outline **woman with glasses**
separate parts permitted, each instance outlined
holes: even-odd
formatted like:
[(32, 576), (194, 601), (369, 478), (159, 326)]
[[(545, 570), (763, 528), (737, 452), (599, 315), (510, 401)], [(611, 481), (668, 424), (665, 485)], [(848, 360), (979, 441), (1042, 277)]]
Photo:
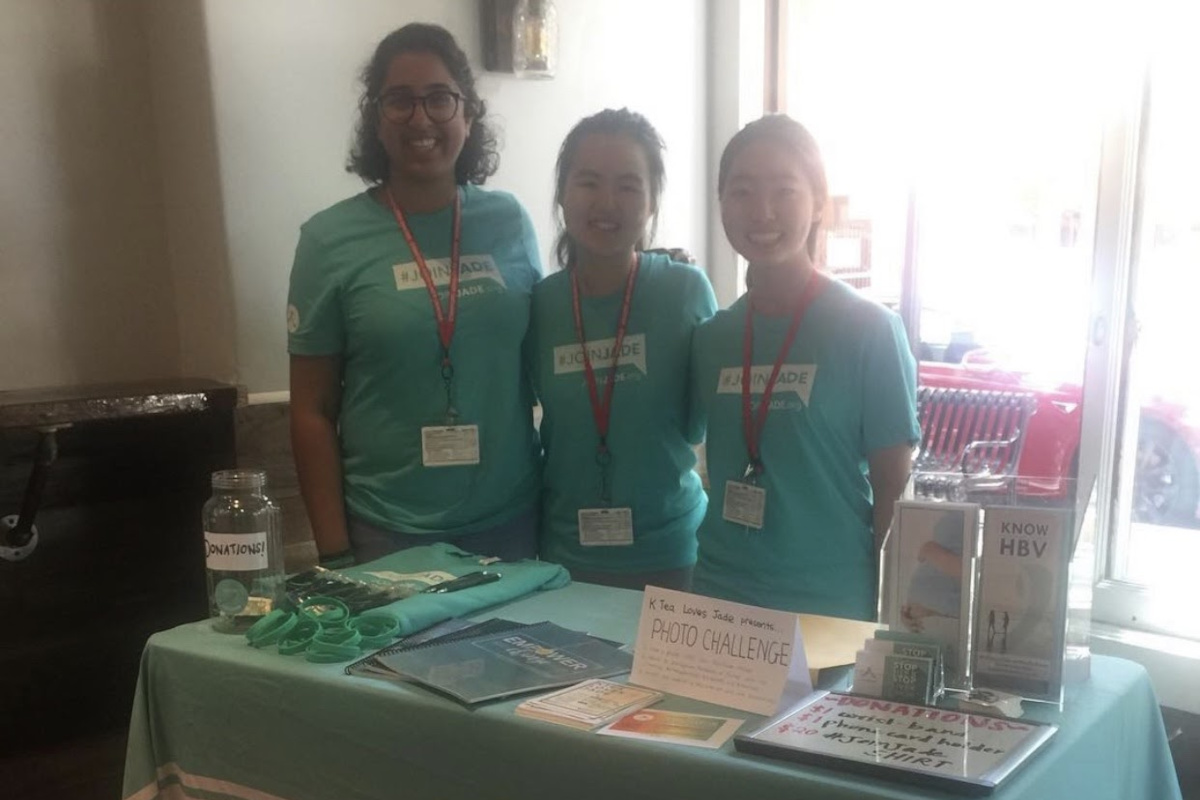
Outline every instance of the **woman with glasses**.
[(918, 440), (915, 364), (899, 316), (817, 270), (818, 246), (828, 205), (825, 170), (815, 140), (797, 121), (775, 114), (748, 124), (728, 143), (719, 162), (718, 189), (723, 226), (731, 246), (748, 261), (747, 293), (699, 328), (693, 338), (692, 373), (696, 420), (707, 420), (707, 462), (712, 498), (700, 532), (694, 591), (712, 596), (777, 609), (861, 619), (876, 618), (877, 552), (908, 474), (913, 444)]
[(368, 183), (368, 189), (315, 215), (303, 225), (291, 275), (288, 306), (292, 439), (301, 487), (322, 562), (340, 565), (372, 559), (404, 547), (448, 540), (468, 551), (512, 560), (535, 555), (539, 485), (538, 444), (531, 420), (532, 393), (522, 366), (521, 344), (528, 325), (530, 292), (541, 273), (539, 252), (529, 215), (510, 194), (479, 188), (497, 167), (496, 143), (464, 53), (445, 29), (434, 25), (410, 24), (384, 37), (363, 73), (356, 138), (347, 168)]
[(700, 441), (697, 432), (688, 430), (687, 367), (693, 329), (717, 310), (713, 292), (703, 271), (659, 253), (646, 252), (665, 182), (662, 139), (646, 118), (626, 109), (606, 110), (580, 121), (566, 137), (557, 160), (555, 201), (563, 223), (556, 254), (563, 269), (535, 286), (530, 338), (531, 370), (543, 408), (542, 433), (545, 455), (541, 542), (541, 556), (567, 566), (576, 580), (641, 589), (648, 584), (686, 590), (695, 558), (695, 533), (707, 505), (691, 443)]

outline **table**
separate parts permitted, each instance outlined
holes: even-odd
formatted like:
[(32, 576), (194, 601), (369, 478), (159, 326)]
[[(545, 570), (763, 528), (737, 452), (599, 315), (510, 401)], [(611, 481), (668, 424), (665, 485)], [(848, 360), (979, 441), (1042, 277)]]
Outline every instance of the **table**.
[[(341, 666), (318, 665), (247, 646), (241, 637), (213, 633), (207, 623), (195, 623), (154, 635), (145, 648), (131, 721), (124, 787), (126, 800), (189, 797), (256, 800), (351, 800), (357, 798), (503, 798), (636, 799), (745, 797), (760, 800), (811, 798), (942, 798), (954, 795), (734, 752), (731, 742), (719, 751), (604, 737), (513, 715), (516, 699), (469, 709), (415, 686), (343, 675)], [(1145, 670), (1131, 661), (1095, 656), (1090, 681), (1069, 687), (1064, 713), (1043, 706), (1029, 716), (1061, 725), (1059, 733), (994, 795), (998, 798), (1082, 798), (1124, 800), (1178, 800), (1181, 796), (1154, 693)], [(538, 593), (481, 614), (531, 622), (547, 619), (610, 639), (634, 640), (642, 593), (574, 583), (566, 588)], [(763, 718), (672, 696), (662, 707), (748, 718), (744, 732)]]

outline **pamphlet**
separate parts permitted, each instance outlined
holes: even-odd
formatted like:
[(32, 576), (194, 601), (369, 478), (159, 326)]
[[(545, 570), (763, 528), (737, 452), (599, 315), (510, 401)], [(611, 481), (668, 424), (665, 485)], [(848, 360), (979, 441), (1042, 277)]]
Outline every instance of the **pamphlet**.
[(1003, 690), (1028, 698), (1056, 702), (1061, 700), (1067, 605), (1070, 509), (990, 507), (985, 510), (980, 584), (976, 611), (972, 677), (974, 687)]
[(869, 652), (924, 658), (931, 660), (933, 673), (930, 696), (931, 700), (939, 696), (944, 688), (944, 675), (943, 652), (941, 644), (931, 639), (919, 635), (887, 631), (877, 631), (874, 638), (868, 639), (865, 644), (865, 649)]
[(528, 623), (520, 623), (498, 618), (493, 618), (479, 622), (463, 618), (452, 618), (406, 637), (394, 644), (352, 663), (345, 668), (345, 674), (350, 675), (398, 680), (405, 678), (381, 663), (380, 658), (392, 654), (430, 646), (434, 644), (475, 637), (485, 634), (513, 630), (528, 627)]
[(931, 702), (932, 677), (935, 662), (930, 658), (888, 654), (866, 650), (859, 652), (855, 666), (853, 687), (854, 693), (904, 702), (924, 704)]
[(601, 679), (594, 679), (545, 695), (529, 699), (517, 706), (516, 715), (538, 719), (584, 730), (592, 730), (659, 701), (664, 696), (661, 692), (630, 685), (621, 684)]
[(612, 644), (590, 636), (584, 632), (568, 630), (547, 621), (514, 630), (497, 632), (459, 640), (434, 643), (426, 647), (378, 656), (377, 663), (401, 676), (471, 704), (521, 693), (570, 685), (592, 678), (612, 676), (628, 672), (632, 664), (632, 656)]
[(885, 598), (884, 619), (891, 630), (924, 635), (939, 643), (943, 652), (945, 680), (949, 686), (966, 686), (966, 660), (973, 574), (977, 547), (980, 507), (976, 505), (925, 501), (905, 501), (896, 504), (895, 517), (887, 548), (887, 564), (892, 578), (886, 582), (892, 592)]
[(654, 709), (644, 709), (628, 715), (598, 731), (599, 734), (680, 744), (709, 749), (719, 749), (740, 727), (744, 719), (694, 714)]

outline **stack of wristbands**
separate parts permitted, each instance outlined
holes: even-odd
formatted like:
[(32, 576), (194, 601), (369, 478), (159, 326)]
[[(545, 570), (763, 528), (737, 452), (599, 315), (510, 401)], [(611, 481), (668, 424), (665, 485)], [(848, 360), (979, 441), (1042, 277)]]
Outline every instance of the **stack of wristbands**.
[(307, 661), (318, 663), (339, 663), (357, 658), (365, 651), (378, 650), (392, 643), (401, 631), (399, 618), (387, 612), (371, 611), (353, 616), (346, 603), (336, 597), (314, 596), (301, 601), (294, 612), (277, 608), (256, 622), (245, 634), (250, 645), (257, 648), (277, 645), (280, 653), (286, 655), (304, 654)]

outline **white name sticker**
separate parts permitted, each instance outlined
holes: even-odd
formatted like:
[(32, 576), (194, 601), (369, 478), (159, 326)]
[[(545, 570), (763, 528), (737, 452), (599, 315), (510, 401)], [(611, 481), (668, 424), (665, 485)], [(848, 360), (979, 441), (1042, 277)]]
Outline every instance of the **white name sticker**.
[(579, 536), (580, 544), (584, 546), (616, 546), (633, 545), (633, 535), (632, 512), (631, 508), (623, 507), (619, 508), (599, 508), (579, 509), (578, 514)]
[(211, 570), (228, 571), (254, 571), (266, 569), (268, 565), (267, 531), (232, 534), (205, 531), (206, 566)]
[(430, 467), (470, 465), (480, 464), (479, 429), (477, 425), (454, 425), (450, 426), (423, 427), (421, 431), (423, 466)]
[(728, 521), (754, 529), (761, 529), (763, 525), (766, 492), (764, 488), (756, 486), (740, 481), (728, 480), (726, 484), (723, 511), (723, 518)]

